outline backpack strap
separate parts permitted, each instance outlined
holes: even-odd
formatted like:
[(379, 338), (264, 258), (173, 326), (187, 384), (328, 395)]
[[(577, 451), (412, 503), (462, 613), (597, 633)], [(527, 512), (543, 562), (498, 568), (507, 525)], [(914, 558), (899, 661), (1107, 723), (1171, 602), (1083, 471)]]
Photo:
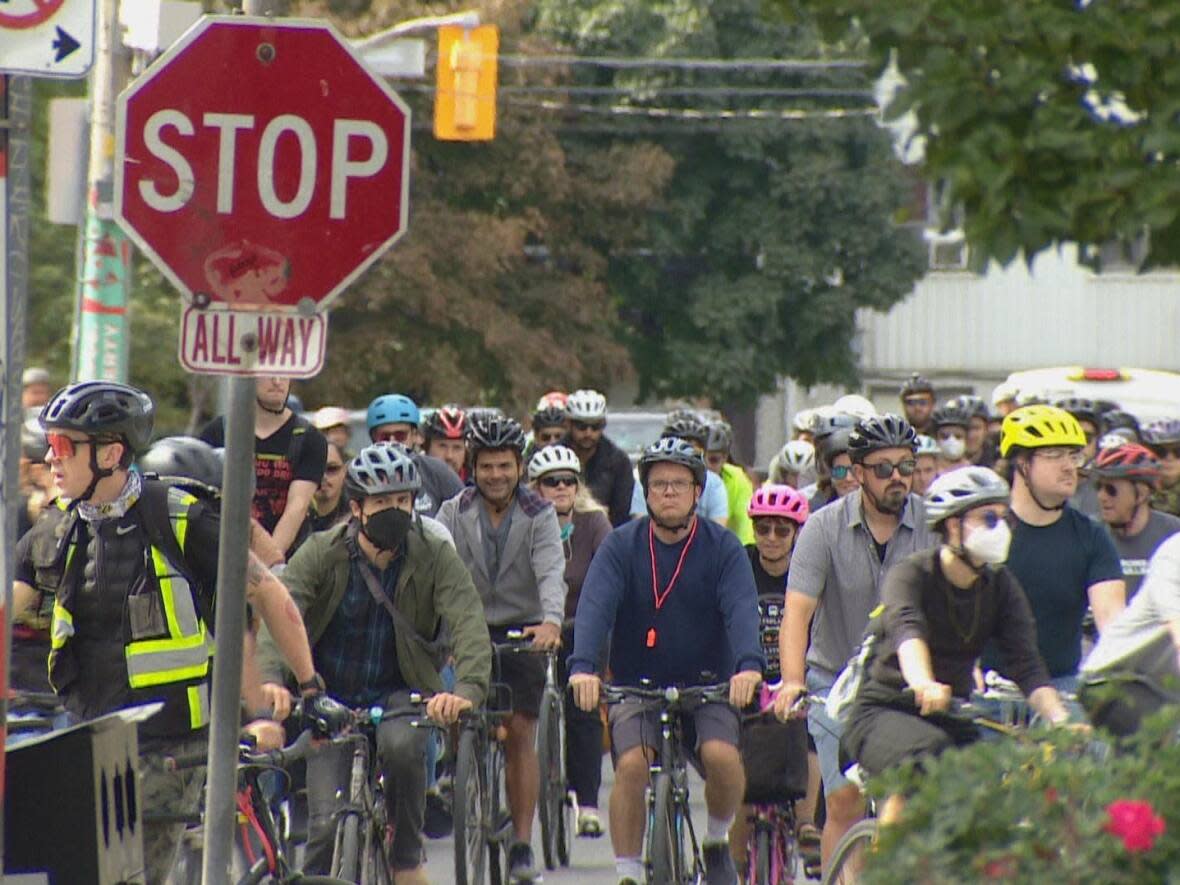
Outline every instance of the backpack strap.
[(148, 543), (161, 551), (173, 567), (182, 574), (195, 591), (194, 596), (200, 615), (212, 629), (211, 613), (206, 609), (203, 596), (212, 596), (215, 589), (206, 587), (195, 576), (173, 531), (168, 506), (168, 496), (174, 492), (189, 494), (181, 485), (174, 486), (162, 481), (145, 479), (139, 501), (133, 511), (137, 513), (139, 525)]

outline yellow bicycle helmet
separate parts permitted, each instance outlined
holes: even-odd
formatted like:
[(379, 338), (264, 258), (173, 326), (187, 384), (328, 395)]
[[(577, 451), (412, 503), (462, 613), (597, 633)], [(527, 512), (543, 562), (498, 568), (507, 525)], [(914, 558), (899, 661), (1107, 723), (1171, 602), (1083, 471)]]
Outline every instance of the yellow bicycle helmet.
[(1001, 427), (1000, 450), (1001, 456), (1007, 457), (1011, 449), (1016, 446), (1029, 449), (1056, 446), (1086, 446), (1087, 440), (1079, 422), (1068, 412), (1060, 408), (1043, 405), (1031, 405), (1016, 409), (1005, 417)]

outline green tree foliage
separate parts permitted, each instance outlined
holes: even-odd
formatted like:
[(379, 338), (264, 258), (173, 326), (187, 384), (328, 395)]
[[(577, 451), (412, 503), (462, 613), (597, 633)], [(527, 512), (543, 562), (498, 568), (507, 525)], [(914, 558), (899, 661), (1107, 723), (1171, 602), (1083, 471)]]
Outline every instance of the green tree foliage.
[[(650, 69), (593, 70), (574, 82), (622, 89), (610, 102), (638, 112), (647, 107), (705, 111), (701, 119), (660, 118), (659, 128), (590, 137), (575, 132), (564, 137), (571, 150), (602, 140), (623, 143), (646, 138), (676, 159), (676, 171), (662, 201), (652, 207), (651, 236), (645, 254), (614, 253), (611, 270), (644, 393), (708, 396), (719, 402), (746, 403), (772, 388), (778, 375), (791, 375), (806, 384), (822, 381), (855, 382), (854, 313), (860, 307), (884, 310), (909, 293), (924, 265), (918, 241), (890, 221), (903, 199), (904, 182), (888, 136), (869, 115), (825, 119), (823, 111), (864, 111), (872, 102), (862, 70), (794, 72), (746, 70), (720, 72)], [(639, 3), (540, 0), (540, 29), (585, 56), (768, 58), (815, 58), (820, 50), (812, 27), (767, 21), (757, 0), (712, 4), (683, 0)], [(805, 119), (742, 119), (742, 113), (769, 109), (811, 112)], [(736, 110), (737, 118), (716, 119), (722, 110)]]
[(876, 72), (884, 69), (892, 55), (906, 82), (888, 111), (894, 117), (913, 111), (917, 136), (925, 140), (926, 173), (932, 181), (946, 182), (948, 203), (965, 209), (965, 233), (975, 255), (1006, 263), (1022, 252), (1028, 261), (1038, 252), (1067, 240), (1091, 247), (1114, 241), (1129, 245), (1149, 231), (1151, 253), (1146, 266), (1180, 262), (1180, 137), (1175, 124), (1180, 105), (1180, 74), (1174, 61), (1180, 48), (1180, 7), (1169, 0), (1136, 0), (1120, 3), (1037, 0), (1021, 3), (957, 3), (929, 0), (774, 0), (781, 10), (818, 15), (831, 39), (869, 39)]

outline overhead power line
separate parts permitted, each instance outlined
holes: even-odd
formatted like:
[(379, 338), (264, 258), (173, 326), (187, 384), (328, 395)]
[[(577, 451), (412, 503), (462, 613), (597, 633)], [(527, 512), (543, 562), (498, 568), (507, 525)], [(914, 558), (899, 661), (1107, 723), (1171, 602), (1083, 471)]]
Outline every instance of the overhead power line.
[[(576, 86), (546, 85), (542, 86), (498, 86), (498, 93), (502, 95), (543, 95), (556, 93), (578, 96), (622, 97), (633, 96), (690, 97), (727, 96), (750, 97), (835, 98), (860, 98), (873, 101), (873, 92), (864, 89), (792, 88), (734, 86), (699, 87), (664, 87), (658, 86), (629, 88), (617, 86)], [(433, 94), (438, 91), (435, 86), (419, 84), (398, 84), (398, 91)]]
[(690, 108), (646, 107), (623, 105), (599, 105), (542, 100), (534, 101), (506, 97), (504, 103), (514, 107), (530, 108), (549, 111), (566, 111), (582, 114), (684, 120), (778, 120), (789, 121), (823, 119), (838, 119), (877, 116), (880, 110), (875, 107), (819, 109), (710, 109)]
[(618, 69), (638, 69), (642, 68), (690, 70), (749, 71), (805, 71), (816, 70), (863, 69), (868, 65), (865, 61), (853, 59), (789, 59), (755, 58), (730, 59), (726, 58), (662, 58), (652, 57), (630, 58), (607, 56), (539, 55), (500, 54), (498, 58), (499, 64), (506, 67), (562, 66), (591, 66)]

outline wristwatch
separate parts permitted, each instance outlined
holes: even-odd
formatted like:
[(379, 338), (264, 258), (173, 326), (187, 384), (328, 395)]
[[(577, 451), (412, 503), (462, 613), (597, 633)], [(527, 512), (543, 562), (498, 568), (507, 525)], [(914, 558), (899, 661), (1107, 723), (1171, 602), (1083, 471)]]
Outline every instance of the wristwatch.
[(317, 672), (313, 672), (312, 677), (306, 681), (298, 684), (298, 687), (301, 693), (326, 693), (326, 685), (321, 675)]

